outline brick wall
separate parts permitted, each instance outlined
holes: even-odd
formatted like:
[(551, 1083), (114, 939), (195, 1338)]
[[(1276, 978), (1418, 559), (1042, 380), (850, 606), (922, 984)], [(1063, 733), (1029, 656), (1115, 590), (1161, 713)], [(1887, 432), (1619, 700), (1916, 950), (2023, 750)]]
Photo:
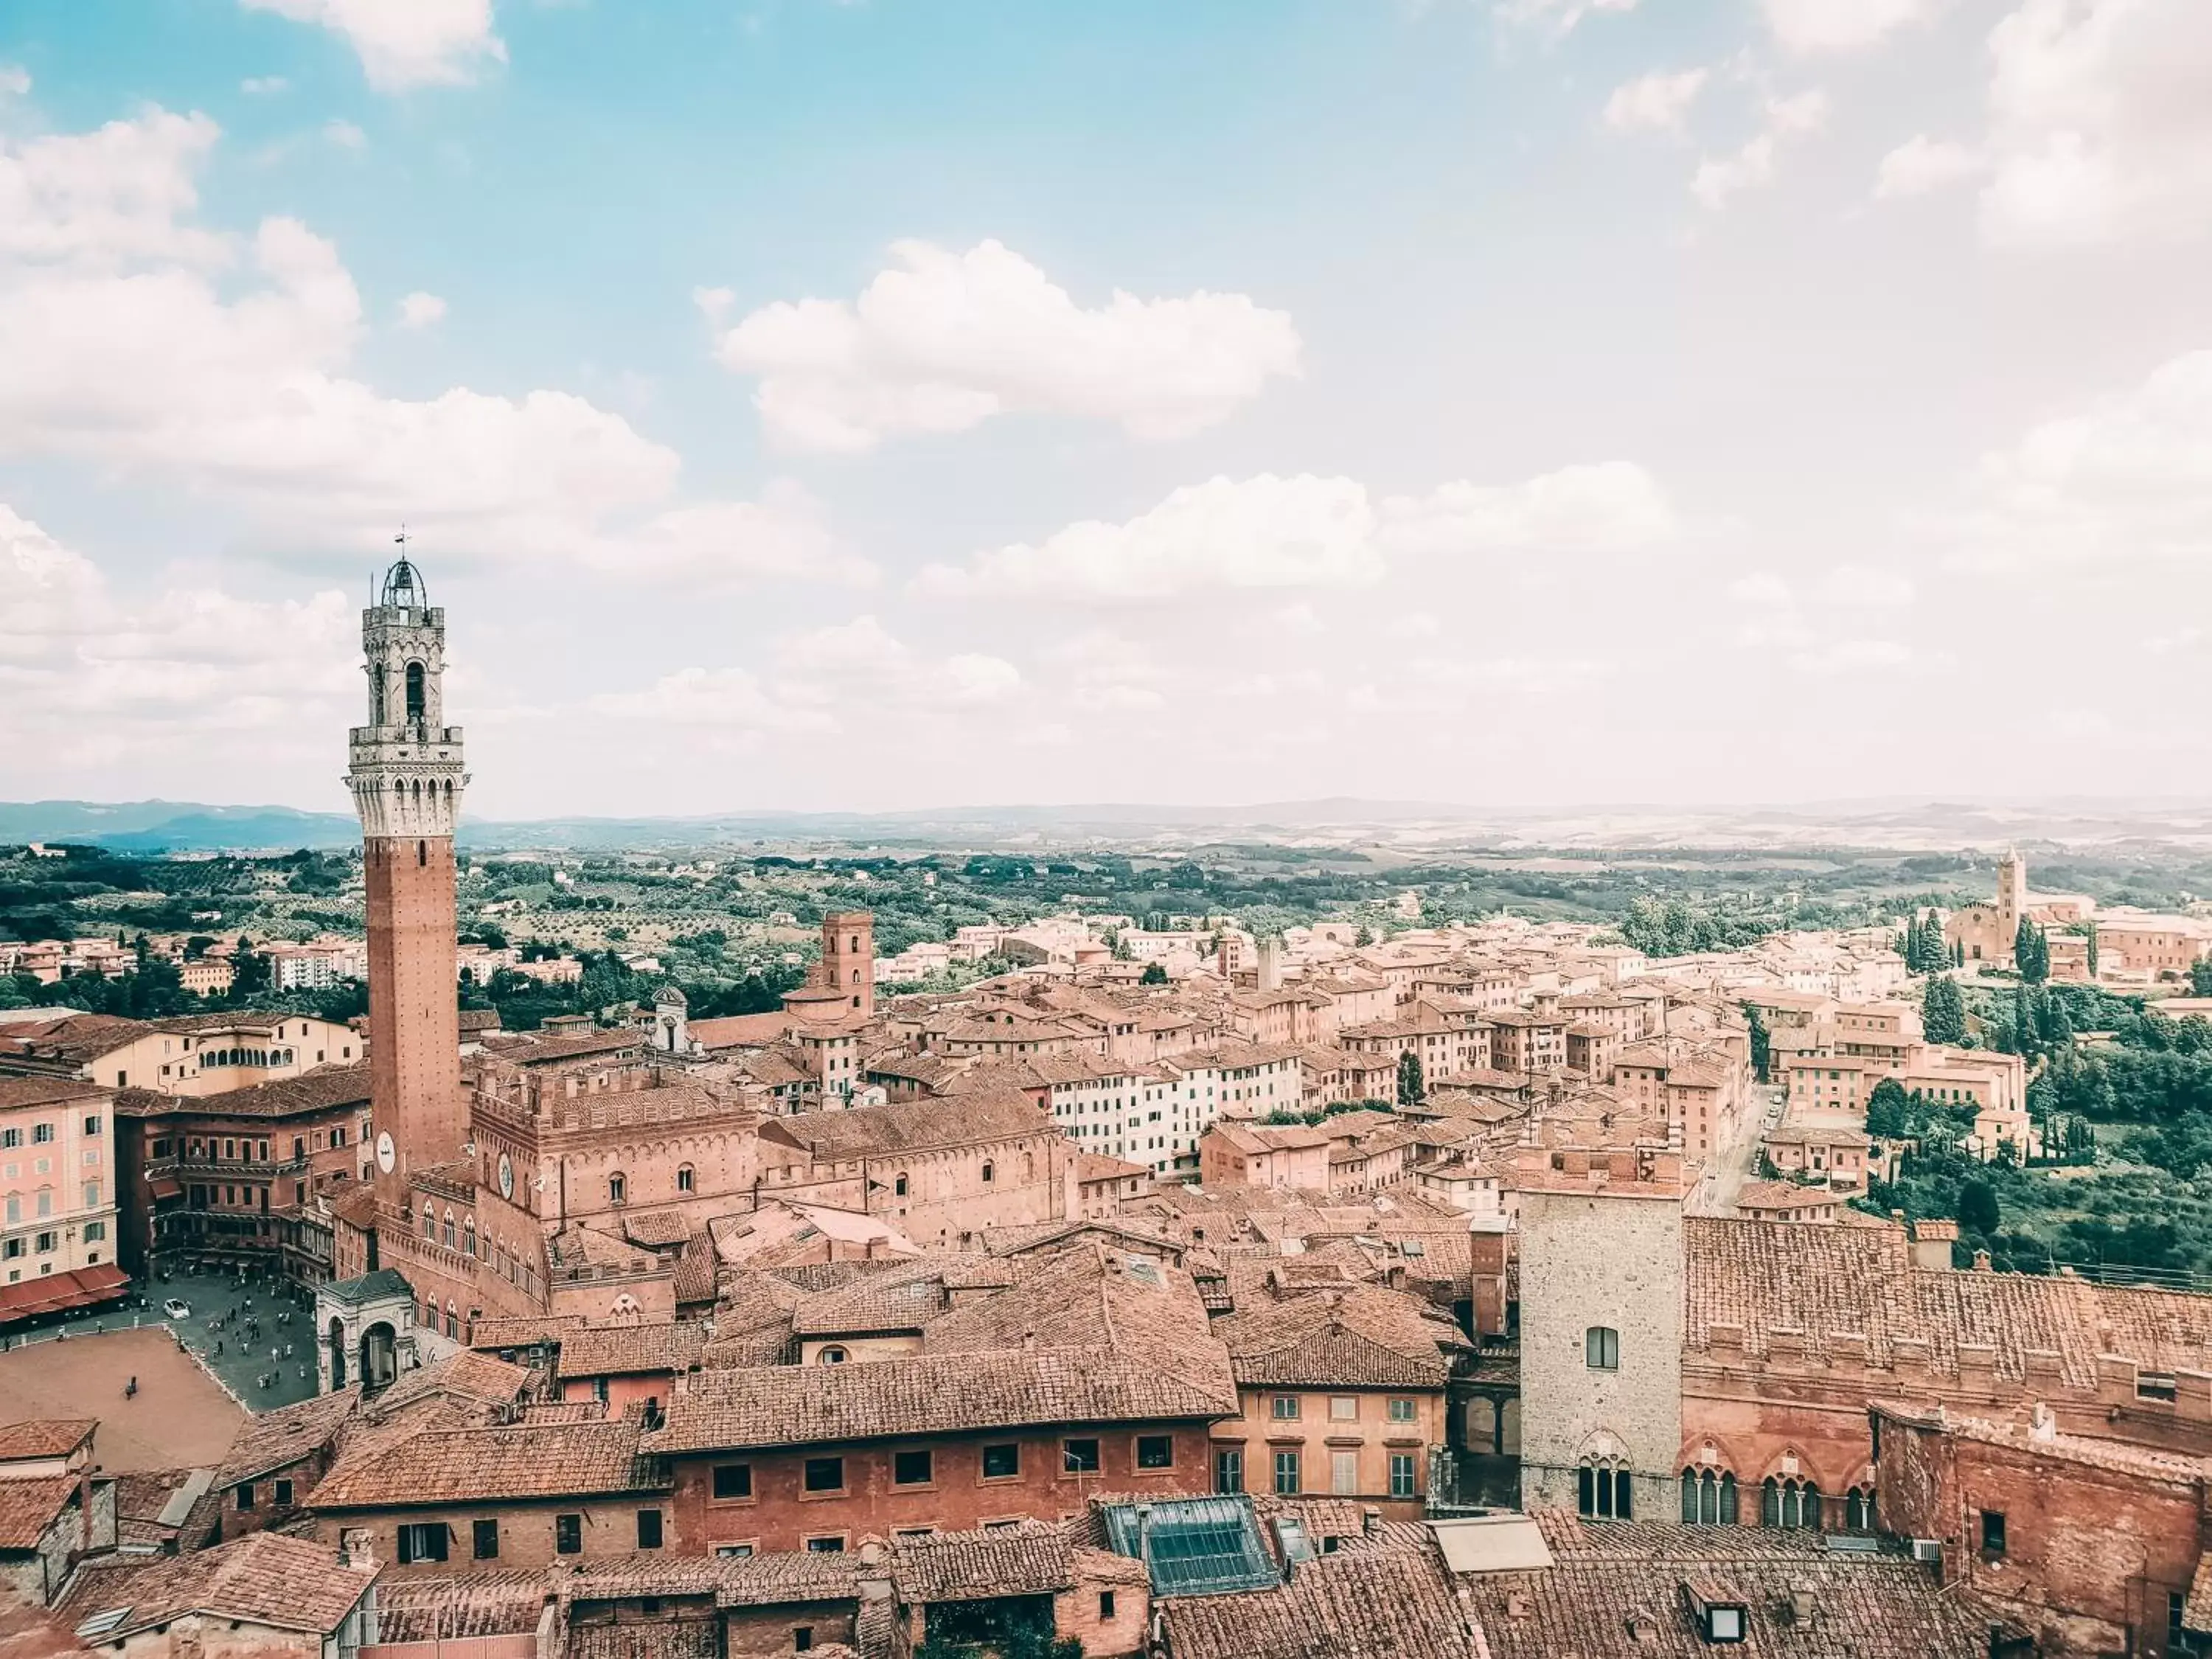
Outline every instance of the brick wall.
[[(1212, 1449), (1202, 1425), (1127, 1424), (839, 1445), (721, 1455), (690, 1455), (676, 1459), (672, 1547), (689, 1554), (712, 1553), (718, 1545), (747, 1543), (759, 1552), (802, 1550), (811, 1539), (837, 1537), (855, 1549), (865, 1537), (888, 1538), (901, 1529), (968, 1530), (990, 1521), (1024, 1516), (1054, 1520), (1076, 1512), (1097, 1492), (1198, 1494), (1212, 1491)], [(842, 1457), (843, 1486), (832, 1492), (807, 1492), (804, 1476), (808, 1459)], [(1072, 1437), (1099, 1442), (1099, 1472), (1075, 1474), (1065, 1471), (1063, 1441)], [(1137, 1468), (1137, 1438), (1153, 1434), (1171, 1439), (1173, 1463), (1164, 1470)], [(750, 1496), (716, 1499), (713, 1471), (719, 1463), (750, 1469)], [(988, 1479), (981, 1475), (984, 1447), (1018, 1444), (1019, 1474)], [(896, 1453), (929, 1451), (932, 1478), (925, 1483), (897, 1484)]]

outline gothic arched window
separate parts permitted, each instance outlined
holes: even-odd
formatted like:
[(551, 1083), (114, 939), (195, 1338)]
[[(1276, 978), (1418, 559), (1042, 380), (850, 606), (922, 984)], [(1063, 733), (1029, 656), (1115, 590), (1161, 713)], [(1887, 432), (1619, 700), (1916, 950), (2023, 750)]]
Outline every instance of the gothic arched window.
[(1810, 1480), (1768, 1477), (1762, 1485), (1761, 1523), (1787, 1529), (1820, 1529), (1821, 1525), (1821, 1498), (1816, 1485)]
[(421, 661), (411, 661), (407, 664), (405, 672), (405, 702), (407, 724), (420, 725), (425, 719), (425, 667)]
[(695, 1189), (696, 1181), (694, 1167), (688, 1163), (678, 1166), (677, 1172), (677, 1189), (682, 1193), (692, 1193)]
[(1681, 1477), (1681, 1519), (1684, 1524), (1735, 1524), (1739, 1518), (1739, 1503), (1736, 1481), (1732, 1473), (1705, 1469), (1685, 1469)]
[(434, 1238), (436, 1224), (435, 1214), (432, 1206), (426, 1200), (422, 1210), (422, 1236), (427, 1239)]
[(610, 1203), (618, 1205), (626, 1202), (626, 1177), (622, 1172), (615, 1172), (608, 1177), (608, 1196)]
[(1629, 1520), (1632, 1516), (1632, 1482), (1629, 1468), (1610, 1461), (1585, 1461), (1577, 1469), (1577, 1512), (1585, 1518)]
[(1853, 1487), (1846, 1495), (1844, 1502), (1844, 1523), (1847, 1530), (1856, 1533), (1870, 1533), (1876, 1530), (1875, 1490), (1869, 1486)]
[(456, 1223), (453, 1212), (449, 1209), (445, 1212), (443, 1223), (443, 1243), (447, 1249), (457, 1249)]

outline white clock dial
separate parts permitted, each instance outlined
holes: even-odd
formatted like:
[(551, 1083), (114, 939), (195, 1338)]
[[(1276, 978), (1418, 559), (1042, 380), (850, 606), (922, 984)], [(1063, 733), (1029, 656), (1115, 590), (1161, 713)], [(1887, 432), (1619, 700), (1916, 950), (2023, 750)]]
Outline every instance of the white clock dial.
[(497, 1176), (499, 1189), (503, 1198), (511, 1200), (514, 1193), (514, 1170), (510, 1158), (503, 1152), (497, 1160)]
[(388, 1175), (395, 1166), (396, 1154), (394, 1143), (389, 1130), (379, 1133), (376, 1144), (376, 1159), (380, 1169)]

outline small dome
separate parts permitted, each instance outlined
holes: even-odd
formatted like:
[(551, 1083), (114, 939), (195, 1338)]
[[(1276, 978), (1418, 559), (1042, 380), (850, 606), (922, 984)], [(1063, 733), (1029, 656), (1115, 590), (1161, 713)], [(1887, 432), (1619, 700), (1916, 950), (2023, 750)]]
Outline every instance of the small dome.
[(672, 984), (662, 988), (655, 995), (656, 1005), (660, 1006), (688, 1006), (688, 1000), (683, 991), (676, 986)]
[(427, 587), (419, 571), (408, 558), (402, 556), (389, 568), (383, 580), (380, 602), (382, 607), (422, 608), (427, 605)]

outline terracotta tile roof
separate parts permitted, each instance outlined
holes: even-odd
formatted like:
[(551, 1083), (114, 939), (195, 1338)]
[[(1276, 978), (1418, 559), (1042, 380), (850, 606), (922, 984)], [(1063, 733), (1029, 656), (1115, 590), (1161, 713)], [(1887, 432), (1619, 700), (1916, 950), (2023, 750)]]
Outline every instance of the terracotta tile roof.
[(1351, 1291), (1308, 1294), (1270, 1305), (1246, 1308), (1215, 1323), (1215, 1331), (1230, 1347), (1236, 1379), (1243, 1385), (1441, 1389), (1448, 1378), (1449, 1355), (1470, 1346), (1455, 1330), (1426, 1314), (1418, 1299), (1377, 1287), (1359, 1287)]
[(186, 1116), (206, 1115), (262, 1116), (274, 1119), (369, 1105), (371, 1093), (368, 1066), (366, 1062), (321, 1066), (295, 1076), (203, 1096), (180, 1097), (137, 1090), (125, 1091), (130, 1099), (118, 1099), (119, 1115), (141, 1117)]
[[(2212, 1486), (2212, 1458), (2194, 1456), (2128, 1443), (2035, 1430), (2032, 1426), (1944, 1413), (1936, 1420), (1946, 1431), (1958, 1438), (2009, 1449), (2026, 1455), (2112, 1471), (2173, 1484)], [(1876, 1401), (1873, 1406), (1889, 1415), (1925, 1423), (1930, 1419), (1917, 1407)]]
[(684, 1618), (664, 1618), (649, 1622), (572, 1625), (566, 1634), (565, 1659), (720, 1659), (721, 1649), (718, 1620), (711, 1616)]
[(680, 1373), (697, 1368), (707, 1336), (706, 1327), (696, 1321), (617, 1324), (569, 1330), (562, 1336), (556, 1374), (562, 1379), (660, 1372)]
[(2212, 1633), (2212, 1550), (2200, 1556), (2185, 1604), (2183, 1623), (2185, 1629), (2197, 1634)]
[[(1431, 1550), (1403, 1553), (1341, 1552), (1297, 1565), (1287, 1583), (1275, 1589), (1236, 1594), (1163, 1599), (1155, 1604), (1176, 1659), (1477, 1659), (1486, 1652), (1477, 1644), (1440, 1558)], [(1619, 1643), (1587, 1650), (1590, 1659), (1621, 1651)], [(1563, 1646), (1547, 1650), (1546, 1659), (1560, 1659), (1569, 1650)]]
[(908, 1602), (925, 1603), (1052, 1593), (1071, 1588), (1076, 1581), (1073, 1547), (1062, 1527), (1027, 1519), (1018, 1525), (942, 1534), (897, 1543), (891, 1556), (891, 1572), (898, 1591)]
[(1211, 1419), (1236, 1413), (1237, 1395), (1224, 1354), (1216, 1376), (1188, 1380), (1137, 1356), (1100, 1346), (903, 1357), (839, 1366), (785, 1366), (699, 1372), (670, 1400), (665, 1429), (647, 1437), (646, 1450), (659, 1454), (834, 1443), (904, 1436), (963, 1434), (982, 1429), (1067, 1424)]
[[(37, 1062), (82, 1065), (123, 1047), (158, 1029), (149, 1023), (108, 1015), (64, 1012), (49, 1019), (10, 1024), (0, 1030), (0, 1055)], [(7, 1085), (0, 1085), (0, 1106), (10, 1103)]]
[(58, 1516), (71, 1504), (79, 1487), (79, 1476), (68, 1473), (48, 1476), (0, 1480), (0, 1551), (33, 1550)]
[(470, 1346), (479, 1351), (516, 1349), (559, 1342), (564, 1334), (584, 1327), (584, 1319), (579, 1315), (516, 1316), (513, 1317), (484, 1317), (473, 1322)]
[(270, 1532), (258, 1532), (209, 1551), (113, 1566), (86, 1566), (56, 1607), (72, 1624), (111, 1610), (128, 1609), (120, 1622), (101, 1632), (98, 1639), (106, 1644), (195, 1613), (216, 1618), (332, 1636), (372, 1584), (374, 1576), (345, 1567), (333, 1551), (319, 1544)]
[(335, 1441), (359, 1404), (358, 1388), (349, 1388), (319, 1395), (250, 1419), (241, 1430), (216, 1474), (216, 1485), (227, 1487), (284, 1467)]
[(710, 1232), (703, 1228), (690, 1234), (676, 1258), (672, 1277), (672, 1295), (678, 1308), (714, 1302), (716, 1297), (718, 1260)]
[(1050, 1117), (1024, 1095), (1011, 1094), (964, 1096), (957, 1099), (929, 1098), (841, 1111), (813, 1113), (770, 1120), (760, 1131), (763, 1140), (777, 1140), (808, 1151), (817, 1161), (847, 1161), (866, 1158), (889, 1158), (912, 1152), (1058, 1133)]
[[(109, 1092), (85, 1081), (61, 1078), (0, 1076), (0, 1110), (41, 1106), (106, 1097)], [(4, 1040), (0, 1038), (0, 1060), (9, 1054)], [(122, 1094), (134, 1094), (141, 1091), (123, 1090)], [(0, 1025), (0, 1033), (9, 1029)]]
[(0, 1462), (66, 1457), (76, 1450), (94, 1431), (99, 1425), (95, 1419), (34, 1419), (0, 1426)]
[(673, 1212), (625, 1212), (622, 1219), (623, 1235), (635, 1244), (661, 1249), (682, 1244), (691, 1236), (691, 1224), (683, 1214)]
[(2054, 1352), (2069, 1387), (2093, 1388), (2100, 1352), (2129, 1356), (2145, 1370), (2203, 1369), (2212, 1364), (2212, 1295), (2103, 1285), (2075, 1277), (1915, 1268), (1901, 1229), (1830, 1227), (1714, 1218), (1685, 1218), (1685, 1351), (1709, 1352), (1715, 1325), (1738, 1326), (1746, 1353), (1763, 1356), (1775, 1329), (1800, 1331), (1807, 1354), (1826, 1359), (1839, 1334), (1862, 1335), (1870, 1365), (1893, 1365), (1903, 1338), (1923, 1340), (1934, 1373), (1956, 1376), (1960, 1344), (1988, 1345), (1996, 1376), (2022, 1381), (2029, 1352)]
[(532, 1373), (524, 1367), (499, 1359), (494, 1355), (465, 1350), (405, 1373), (371, 1402), (368, 1409), (376, 1418), (388, 1419), (423, 1399), (441, 1395), (486, 1406), (512, 1405), (530, 1383)]
[[(1493, 1659), (1557, 1659), (1563, 1654), (1652, 1656), (1652, 1659), (1709, 1659), (1717, 1650), (1698, 1633), (1685, 1592), (1690, 1583), (1732, 1598), (1747, 1608), (1742, 1652), (1807, 1659), (1986, 1659), (1990, 1623), (1946, 1592), (1924, 1568), (1896, 1556), (1829, 1554), (1814, 1541), (1791, 1550), (1778, 1549), (1760, 1528), (1698, 1528), (1638, 1523), (1579, 1527), (1570, 1518), (1544, 1528), (1555, 1563), (1545, 1571), (1466, 1575), (1458, 1581), (1480, 1621)], [(1792, 1592), (1810, 1590), (1814, 1618), (1802, 1625), (1792, 1616)]]
[(945, 1285), (945, 1258), (932, 1257), (898, 1261), (846, 1285), (805, 1296), (791, 1312), (790, 1329), (799, 1335), (856, 1334), (920, 1330), (932, 1318), (945, 1311), (950, 1301)]
[(1096, 1243), (1046, 1256), (1012, 1259), (1016, 1278), (1009, 1287), (952, 1309), (929, 1322), (924, 1339), (925, 1352), (939, 1354), (1012, 1349), (1031, 1344), (1042, 1347), (1099, 1346), (1150, 1361), (1164, 1372), (1183, 1375), (1210, 1389), (1227, 1376), (1227, 1351), (1213, 1339), (1190, 1276), (1149, 1255), (1112, 1249)]
[(319, 1511), (618, 1493), (665, 1489), (670, 1484), (665, 1468), (639, 1454), (640, 1419), (628, 1417), (605, 1422), (437, 1430), (380, 1444), (357, 1456), (349, 1447), (317, 1486), (312, 1497)]
[(523, 1569), (502, 1569), (444, 1575), (396, 1577), (380, 1584), (377, 1595), (379, 1638), (385, 1643), (422, 1642), (522, 1633), (534, 1631), (550, 1592), (545, 1571)]

